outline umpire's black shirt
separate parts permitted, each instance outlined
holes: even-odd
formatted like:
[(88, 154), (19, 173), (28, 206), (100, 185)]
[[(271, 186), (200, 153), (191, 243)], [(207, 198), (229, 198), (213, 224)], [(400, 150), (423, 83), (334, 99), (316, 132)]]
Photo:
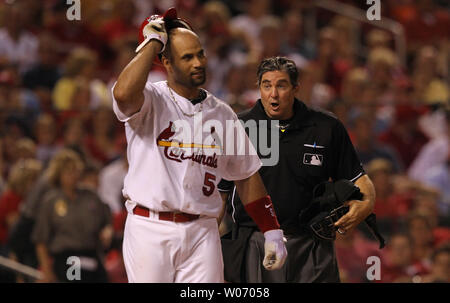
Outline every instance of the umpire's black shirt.
[[(265, 186), (272, 199), (277, 216), (282, 229), (288, 232), (298, 230), (299, 223), (298, 218), (300, 212), (308, 206), (313, 196), (313, 190), (316, 185), (331, 178), (333, 180), (346, 179), (354, 181), (364, 174), (364, 171), (348, 135), (342, 123), (331, 114), (309, 108), (302, 102), (296, 99), (294, 103), (294, 116), (287, 121), (280, 121), (281, 126), (283, 122), (287, 125), (284, 131), (276, 125), (280, 132), (279, 153), (279, 162), (274, 166), (263, 166), (259, 171)], [(227, 205), (227, 211), (232, 217), (234, 222), (242, 226), (256, 226), (246, 212), (231, 182), (223, 180), (219, 185), (219, 191), (231, 191)], [(259, 126), (259, 120), (266, 120), (269, 128), (271, 127), (270, 118), (266, 115), (260, 99), (254, 107), (237, 115), (244, 123), (249, 120), (255, 120)], [(259, 146), (254, 143), (260, 157)], [(267, 133), (270, 138), (270, 132)]]

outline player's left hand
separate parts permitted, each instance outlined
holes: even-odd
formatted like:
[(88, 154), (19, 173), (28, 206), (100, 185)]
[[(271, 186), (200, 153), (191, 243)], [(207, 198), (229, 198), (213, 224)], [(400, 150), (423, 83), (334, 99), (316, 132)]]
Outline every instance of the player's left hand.
[(285, 244), (286, 240), (283, 235), (283, 232), (280, 228), (275, 230), (269, 230), (264, 233), (265, 241), (264, 247), (265, 251), (265, 256), (263, 262), (263, 266), (268, 270), (275, 270), (281, 268), (285, 262), (287, 256), (287, 252)]
[(357, 227), (366, 217), (370, 215), (373, 210), (373, 208), (369, 201), (352, 200), (345, 202), (346, 206), (349, 206), (349, 211), (336, 222), (335, 225), (338, 229), (338, 233), (344, 234), (348, 231), (350, 231)]

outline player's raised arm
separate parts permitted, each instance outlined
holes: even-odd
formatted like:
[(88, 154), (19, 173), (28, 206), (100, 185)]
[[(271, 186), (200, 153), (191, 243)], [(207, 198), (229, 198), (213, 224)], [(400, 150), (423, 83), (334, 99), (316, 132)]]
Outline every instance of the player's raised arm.
[(140, 110), (144, 101), (144, 96), (143, 92), (152, 63), (157, 55), (164, 50), (165, 45), (167, 41), (167, 34), (165, 29), (163, 17), (155, 15), (147, 19), (143, 24), (141, 28), (141, 36), (143, 39), (136, 50), (137, 54), (129, 64), (124, 69), (120, 74), (113, 91), (113, 94), (119, 108), (125, 115), (130, 116)]

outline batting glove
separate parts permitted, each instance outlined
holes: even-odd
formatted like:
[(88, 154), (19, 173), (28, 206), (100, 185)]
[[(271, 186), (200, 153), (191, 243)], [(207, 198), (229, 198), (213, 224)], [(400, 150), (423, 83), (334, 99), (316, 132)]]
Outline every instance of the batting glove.
[(137, 54), (151, 39), (157, 40), (161, 42), (163, 46), (160, 52), (161, 54), (164, 50), (168, 38), (164, 23), (163, 17), (158, 15), (153, 15), (148, 18), (142, 23), (141, 27), (139, 40), (140, 44), (136, 49)]
[(275, 230), (269, 230), (264, 233), (265, 241), (264, 247), (265, 251), (265, 256), (263, 262), (263, 266), (268, 270), (273, 270), (280, 269), (284, 264), (287, 256), (287, 252), (285, 244), (286, 240), (283, 235), (283, 232), (280, 228)]

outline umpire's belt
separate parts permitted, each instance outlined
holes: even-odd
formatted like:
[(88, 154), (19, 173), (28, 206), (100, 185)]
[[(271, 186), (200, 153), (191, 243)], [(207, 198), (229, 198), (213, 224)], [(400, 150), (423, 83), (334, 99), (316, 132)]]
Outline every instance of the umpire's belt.
[(178, 223), (188, 222), (193, 221), (199, 218), (200, 216), (195, 214), (191, 214), (180, 212), (174, 211), (176, 212), (158, 212), (151, 210), (148, 208), (140, 205), (136, 205), (133, 210), (133, 213), (137, 215), (146, 217), (150, 217), (151, 214), (156, 214), (156, 216), (159, 220), (170, 221)]

